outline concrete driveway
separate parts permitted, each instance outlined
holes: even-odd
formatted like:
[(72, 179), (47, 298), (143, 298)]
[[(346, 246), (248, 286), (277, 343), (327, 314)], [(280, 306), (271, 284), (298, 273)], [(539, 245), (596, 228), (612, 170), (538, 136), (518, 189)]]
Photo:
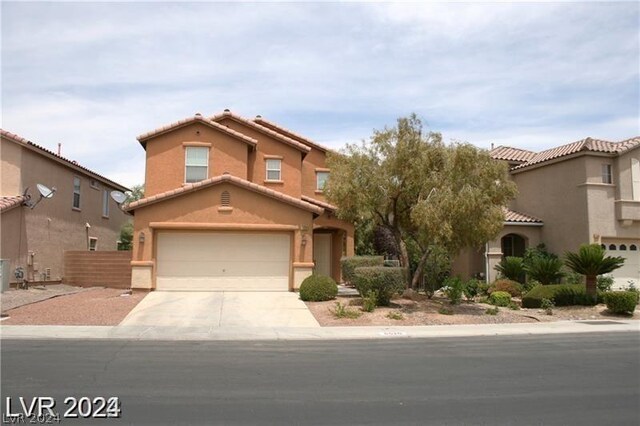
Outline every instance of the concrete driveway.
[(127, 316), (119, 325), (130, 326), (223, 327), (319, 327), (318, 323), (306, 306), (299, 298), (297, 293), (285, 292), (168, 292), (156, 291), (148, 294)]

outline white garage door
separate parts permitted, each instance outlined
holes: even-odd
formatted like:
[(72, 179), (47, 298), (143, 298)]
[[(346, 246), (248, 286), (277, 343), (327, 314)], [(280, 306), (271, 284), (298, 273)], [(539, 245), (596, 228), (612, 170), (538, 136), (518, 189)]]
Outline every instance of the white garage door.
[(290, 236), (286, 234), (260, 233), (186, 232), (159, 232), (157, 240), (157, 265), (156, 290), (233, 291), (288, 291), (289, 285), (290, 255)]
[(640, 287), (640, 241), (605, 241), (603, 245), (608, 256), (619, 256), (625, 258), (624, 265), (612, 273), (614, 280), (614, 288), (625, 288), (629, 286), (629, 281), (633, 281), (636, 287)]

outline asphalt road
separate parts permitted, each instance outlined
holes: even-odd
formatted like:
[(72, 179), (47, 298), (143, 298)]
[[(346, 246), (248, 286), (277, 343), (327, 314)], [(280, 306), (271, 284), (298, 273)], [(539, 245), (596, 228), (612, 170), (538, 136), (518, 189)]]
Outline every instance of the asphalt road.
[[(119, 396), (123, 418), (101, 420), (100, 424), (334, 424), (533, 425), (640, 425), (640, 333), (615, 333), (606, 335), (598, 334), (511, 337), (424, 339), (391, 339), (370, 341), (200, 342), (66, 341), (2, 340), (2, 413), (6, 414), (6, 397), (12, 397), (12, 412), (16, 412), (17, 397), (50, 396), (57, 399), (56, 410), (64, 410), (63, 399), (68, 396)], [(61, 419), (61, 424), (87, 424), (87, 419)]]

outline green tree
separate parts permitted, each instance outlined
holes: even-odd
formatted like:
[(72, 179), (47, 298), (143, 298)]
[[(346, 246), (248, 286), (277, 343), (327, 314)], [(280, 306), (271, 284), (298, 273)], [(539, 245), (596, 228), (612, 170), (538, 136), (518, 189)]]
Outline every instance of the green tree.
[(140, 185), (136, 185), (132, 186), (131, 190), (125, 194), (127, 197), (124, 204), (128, 204), (134, 201), (144, 198), (144, 184), (138, 184)]
[(133, 223), (130, 221), (122, 225), (120, 232), (120, 236), (119, 239), (120, 243), (118, 246), (118, 250), (132, 250), (133, 230)]
[(338, 207), (337, 216), (358, 223), (369, 219), (390, 231), (400, 254), (401, 266), (409, 267), (408, 242), (418, 247), (419, 259), (412, 274), (408, 274), (407, 287), (415, 288), (429, 255), (429, 248), (436, 245), (442, 247), (453, 257), (464, 247), (477, 247), (499, 234), (504, 220), (503, 208), (516, 194), (515, 185), (509, 180), (507, 165), (493, 160), (486, 151), (465, 143), (443, 144), (440, 133), (424, 132), (421, 120), (414, 114), (408, 117), (398, 119), (396, 127), (375, 131), (370, 141), (355, 145), (348, 145), (343, 153), (328, 156), (328, 164), (332, 171), (325, 187), (327, 199)]
[(565, 263), (572, 271), (586, 276), (586, 293), (592, 296), (596, 296), (597, 292), (597, 276), (610, 273), (624, 264), (624, 258), (618, 257), (605, 256), (605, 251), (599, 244), (585, 244), (580, 246), (578, 252), (567, 252), (565, 255)]

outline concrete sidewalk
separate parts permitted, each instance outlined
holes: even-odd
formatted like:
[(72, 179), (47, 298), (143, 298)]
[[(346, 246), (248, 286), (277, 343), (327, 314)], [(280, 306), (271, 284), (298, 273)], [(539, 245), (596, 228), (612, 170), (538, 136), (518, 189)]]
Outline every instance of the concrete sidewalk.
[(531, 335), (598, 332), (640, 332), (640, 320), (613, 320), (590, 321), (563, 321), (547, 323), (460, 325), (397, 327), (235, 327), (206, 327), (117, 326), (0, 326), (0, 338), (5, 339), (113, 339), (173, 341), (178, 340), (226, 341), (251, 340), (339, 340), (401, 338), (424, 338), (509, 335)]

